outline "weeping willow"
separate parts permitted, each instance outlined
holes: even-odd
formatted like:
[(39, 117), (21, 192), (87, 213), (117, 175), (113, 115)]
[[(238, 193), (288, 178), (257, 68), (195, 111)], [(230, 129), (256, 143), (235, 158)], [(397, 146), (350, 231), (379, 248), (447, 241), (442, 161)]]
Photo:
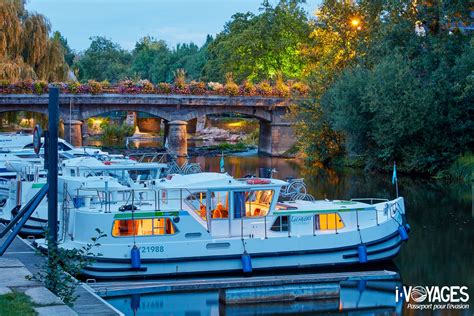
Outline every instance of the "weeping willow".
[(48, 21), (43, 15), (37, 14), (31, 14), (27, 12), (24, 6), (26, 0), (0, 0), (0, 80), (7, 80), (14, 82), (21, 80), (36, 79), (51, 81), (61, 81), (66, 79), (67, 75), (67, 67), (64, 58), (64, 49), (59, 41), (49, 37), (51, 27)]

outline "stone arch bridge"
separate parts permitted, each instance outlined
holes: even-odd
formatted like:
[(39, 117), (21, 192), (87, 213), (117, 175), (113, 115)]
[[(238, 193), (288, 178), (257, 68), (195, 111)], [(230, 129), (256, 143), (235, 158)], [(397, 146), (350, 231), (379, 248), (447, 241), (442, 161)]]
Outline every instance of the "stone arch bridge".
[[(294, 125), (287, 116), (292, 100), (287, 98), (263, 97), (246, 97), (178, 95), (165, 95), (143, 94), (134, 95), (118, 94), (101, 94), (97, 95), (83, 94), (60, 94), (60, 117), (65, 124), (65, 128), (66, 138), (70, 137), (75, 145), (82, 145), (82, 139), (81, 125), (87, 118), (114, 111), (126, 111), (143, 112), (163, 119), (165, 123), (165, 134), (168, 138), (169, 151), (179, 156), (187, 154), (187, 143), (186, 139), (187, 127), (187, 122), (200, 117), (211, 114), (237, 113), (258, 119), (260, 123), (259, 146), (259, 152), (274, 156), (281, 156), (291, 148), (295, 142)], [(48, 95), (9, 94), (0, 96), (0, 112), (11, 111), (27, 111), (47, 114)]]

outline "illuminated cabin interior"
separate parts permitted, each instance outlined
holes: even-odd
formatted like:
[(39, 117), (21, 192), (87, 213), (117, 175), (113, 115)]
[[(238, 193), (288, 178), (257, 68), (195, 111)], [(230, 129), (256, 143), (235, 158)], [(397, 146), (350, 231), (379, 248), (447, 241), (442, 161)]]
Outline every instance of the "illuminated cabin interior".
[(176, 233), (176, 229), (170, 218), (150, 218), (146, 219), (139, 219), (115, 220), (113, 225), (112, 236), (116, 237), (137, 236), (162, 235), (172, 235)]

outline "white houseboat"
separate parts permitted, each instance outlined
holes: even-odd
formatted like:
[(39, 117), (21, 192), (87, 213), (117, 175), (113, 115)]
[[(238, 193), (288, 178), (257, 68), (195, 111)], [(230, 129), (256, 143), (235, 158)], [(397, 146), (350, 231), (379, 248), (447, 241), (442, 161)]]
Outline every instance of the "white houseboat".
[[(254, 270), (357, 264), (387, 260), (397, 255), (403, 242), (408, 239), (404, 202), (401, 197), (391, 201), (385, 200), (343, 201), (333, 200), (278, 202), (279, 191), (288, 183), (277, 179), (235, 179), (226, 174), (212, 173), (202, 173), (189, 175), (171, 175), (157, 183), (138, 189), (119, 187), (115, 189), (108, 185), (103, 190), (76, 189), (69, 192), (74, 199), (83, 201), (69, 206), (63, 219), (68, 219), (61, 227), (59, 247), (66, 249), (78, 249), (91, 242), (91, 238), (96, 237), (96, 228), (108, 235), (100, 240), (100, 246), (93, 250), (95, 260), (83, 269), (84, 276), (98, 278), (136, 277), (236, 271), (250, 272)], [(45, 248), (45, 240), (39, 240), (38, 246)]]

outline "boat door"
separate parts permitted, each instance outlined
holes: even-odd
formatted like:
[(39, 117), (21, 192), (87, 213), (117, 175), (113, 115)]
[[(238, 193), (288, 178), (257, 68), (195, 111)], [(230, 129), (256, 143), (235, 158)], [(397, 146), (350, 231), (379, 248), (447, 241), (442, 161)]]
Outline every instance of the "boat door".
[(229, 215), (230, 207), (230, 191), (208, 191), (206, 199), (207, 210), (207, 214), (209, 214), (211, 229), (211, 235), (214, 237), (230, 237), (230, 219)]

